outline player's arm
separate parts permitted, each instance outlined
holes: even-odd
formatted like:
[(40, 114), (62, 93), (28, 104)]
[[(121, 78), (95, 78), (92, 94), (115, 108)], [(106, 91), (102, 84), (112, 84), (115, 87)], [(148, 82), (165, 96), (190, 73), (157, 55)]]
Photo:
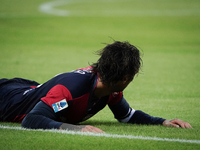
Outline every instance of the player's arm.
[(56, 114), (52, 109), (52, 108), (42, 101), (41, 101), (36, 104), (36, 105), (31, 111), (30, 113), (26, 115), (22, 122), (22, 127), (26, 128), (35, 129), (56, 129), (69, 130), (76, 131), (93, 132), (102, 133), (103, 131), (95, 127), (88, 125), (75, 125), (61, 122), (55, 121), (58, 116)]
[(122, 97), (122, 98), (117, 104), (113, 105), (109, 105), (109, 106), (113, 113), (116, 119), (120, 122), (126, 123), (139, 124), (147, 124), (158, 125), (171, 126), (176, 127), (175, 124), (181, 127), (189, 127), (191, 126), (187, 124), (189, 123), (184, 122), (181, 120), (177, 119), (170, 121), (167, 120), (159, 117), (154, 117), (147, 114), (140, 110), (135, 110), (129, 106), (129, 105), (126, 100)]
[(117, 104), (113, 105), (109, 105), (109, 106), (115, 117), (119, 122), (127, 123), (140, 124), (153, 124), (157, 125), (158, 124), (162, 124), (165, 120), (165, 119), (157, 117), (154, 117), (147, 114), (140, 110), (135, 110), (129, 106), (129, 105), (126, 100), (122, 97), (122, 98)]
[(39, 101), (35, 106), (25, 117), (22, 122), (22, 127), (34, 129), (59, 129), (60, 125), (61, 127), (62, 122), (53, 121), (57, 119), (57, 117), (52, 108), (42, 101)]

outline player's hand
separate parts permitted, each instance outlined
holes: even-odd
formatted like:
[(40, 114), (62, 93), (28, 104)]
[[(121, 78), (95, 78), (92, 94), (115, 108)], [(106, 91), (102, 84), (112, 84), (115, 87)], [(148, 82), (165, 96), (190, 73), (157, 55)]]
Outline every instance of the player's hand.
[(78, 131), (85, 132), (90, 132), (99, 133), (103, 133), (105, 132), (100, 129), (89, 125), (74, 125), (66, 123), (63, 123), (60, 127), (59, 129), (64, 130)]
[(87, 126), (82, 127), (81, 131), (84, 132), (90, 132), (99, 133), (103, 133), (105, 132), (100, 129), (89, 125), (85, 125)]
[(171, 120), (165, 120), (163, 123), (164, 126), (175, 127), (189, 128), (193, 128), (192, 127), (190, 124), (179, 119), (175, 119)]

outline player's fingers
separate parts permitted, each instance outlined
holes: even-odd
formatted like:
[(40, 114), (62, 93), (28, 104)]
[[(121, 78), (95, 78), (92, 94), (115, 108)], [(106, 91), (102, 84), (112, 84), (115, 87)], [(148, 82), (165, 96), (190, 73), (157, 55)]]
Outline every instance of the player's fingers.
[(171, 127), (175, 127), (179, 128), (180, 126), (176, 124), (172, 123), (170, 123), (169, 126)]
[(180, 127), (185, 128), (185, 122), (179, 119), (175, 119), (174, 122), (180, 126)]
[(192, 128), (192, 126), (190, 124), (179, 119), (175, 119), (170, 121), (171, 123), (176, 124), (183, 128)]
[(105, 133), (105, 132), (98, 128), (96, 128), (95, 127), (94, 132), (99, 133)]
[(89, 125), (86, 126), (80, 130), (84, 132), (90, 132), (99, 133), (103, 133), (105, 132), (100, 129)]
[(98, 128), (94, 127), (93, 130), (94, 132), (99, 133), (104, 133), (104, 131)]
[(90, 130), (91, 128), (92, 132), (99, 133), (103, 133), (105, 132), (100, 129), (92, 126), (90, 126)]
[(185, 128), (192, 128), (192, 127), (189, 123), (185, 122), (184, 125)]

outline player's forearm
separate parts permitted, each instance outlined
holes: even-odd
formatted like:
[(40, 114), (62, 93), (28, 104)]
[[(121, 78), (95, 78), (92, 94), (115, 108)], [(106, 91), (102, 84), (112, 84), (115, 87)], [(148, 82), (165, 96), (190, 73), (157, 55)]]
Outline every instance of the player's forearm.
[(60, 125), (61, 127), (62, 122), (58, 122), (54, 120), (56, 120), (56, 115), (52, 109), (51, 107), (50, 107), (42, 101), (41, 101), (36, 104), (36, 105), (27, 116), (23, 119), (22, 123), (22, 127), (34, 129), (59, 129)]
[(165, 119), (158, 117), (154, 117), (147, 114), (139, 110), (136, 110), (128, 122), (129, 123), (141, 124), (145, 124), (149, 125), (147, 124), (158, 125), (162, 125), (163, 123), (166, 119)]
[(157, 117), (154, 117), (147, 114), (139, 110), (135, 110), (131, 108), (130, 107), (126, 100), (123, 97), (117, 104), (113, 105), (109, 105), (109, 106), (113, 113), (116, 119), (120, 122), (126, 123), (141, 124), (162, 124), (165, 120), (165, 119)]
[(41, 115), (33, 114), (29, 113), (23, 120), (21, 126), (25, 128), (36, 129), (59, 129), (59, 128), (62, 123), (63, 122), (58, 122), (46, 117)]

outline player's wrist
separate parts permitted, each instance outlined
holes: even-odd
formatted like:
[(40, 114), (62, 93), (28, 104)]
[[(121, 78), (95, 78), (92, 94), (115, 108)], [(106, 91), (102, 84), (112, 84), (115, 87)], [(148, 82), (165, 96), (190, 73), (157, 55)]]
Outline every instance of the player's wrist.
[(59, 129), (64, 130), (68, 130), (77, 131), (81, 131), (83, 127), (84, 129), (85, 125), (81, 125), (80, 127), (80, 125), (76, 125), (65, 123), (63, 123), (59, 128)]

